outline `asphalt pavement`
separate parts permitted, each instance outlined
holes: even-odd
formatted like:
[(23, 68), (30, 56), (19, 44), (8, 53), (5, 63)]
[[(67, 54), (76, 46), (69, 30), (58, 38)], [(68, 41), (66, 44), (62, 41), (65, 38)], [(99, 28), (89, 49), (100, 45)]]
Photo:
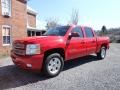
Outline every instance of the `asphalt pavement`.
[(7, 58), (0, 59), (0, 90), (8, 89), (9, 90), (120, 90), (120, 44), (116, 44), (114, 43), (110, 45), (110, 49), (107, 51), (107, 55), (105, 59), (103, 60), (98, 60), (95, 55), (91, 55), (81, 58), (76, 59), (71, 61), (66, 62), (63, 71), (58, 76), (53, 78), (49, 78), (41, 74), (37, 74), (29, 72), (25, 72), (25, 71), (19, 69), (14, 65), (9, 57)]

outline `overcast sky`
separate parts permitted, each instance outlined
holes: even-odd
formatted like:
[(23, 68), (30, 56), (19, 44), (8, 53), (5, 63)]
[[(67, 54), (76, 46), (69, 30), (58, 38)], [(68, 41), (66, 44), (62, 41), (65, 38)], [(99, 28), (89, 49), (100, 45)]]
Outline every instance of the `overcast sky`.
[(57, 18), (59, 23), (63, 24), (67, 24), (70, 19), (71, 15), (73, 9), (77, 9), (79, 12), (79, 24), (81, 25), (90, 26), (94, 28), (95, 29), (101, 29), (101, 28), (104, 24), (108, 28), (120, 27), (120, 0), (30, 0), (28, 3), (28, 5), (34, 9), (39, 13), (37, 19), (40, 21), (37, 23), (41, 23), (41, 25), (44, 25), (44, 21), (49, 18), (52, 17)]

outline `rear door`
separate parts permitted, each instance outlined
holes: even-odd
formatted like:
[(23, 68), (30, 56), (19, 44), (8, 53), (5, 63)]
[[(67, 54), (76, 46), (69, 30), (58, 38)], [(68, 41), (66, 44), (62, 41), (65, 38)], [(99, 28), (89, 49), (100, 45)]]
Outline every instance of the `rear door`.
[(86, 37), (85, 42), (86, 40), (85, 44), (86, 43), (87, 54), (91, 54), (96, 52), (97, 43), (96, 42), (96, 38), (94, 34), (92, 29), (88, 27), (84, 27), (84, 29)]
[(84, 37), (83, 32), (81, 28), (82, 27), (75, 27), (75, 29), (74, 27), (70, 33), (74, 32), (77, 33), (75, 32), (79, 33), (79, 37), (72, 37), (72, 38), (68, 40), (67, 49), (66, 47), (67, 56), (67, 60), (77, 58), (85, 55), (86, 53), (86, 48), (84, 44), (85, 44), (84, 41)]

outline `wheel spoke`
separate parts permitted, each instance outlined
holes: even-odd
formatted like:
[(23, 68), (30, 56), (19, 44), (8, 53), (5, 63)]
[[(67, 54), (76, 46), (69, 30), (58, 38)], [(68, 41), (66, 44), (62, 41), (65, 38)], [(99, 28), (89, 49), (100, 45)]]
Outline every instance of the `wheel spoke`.
[(54, 63), (53, 59), (52, 61), (51, 59), (50, 64), (53, 65)]
[(48, 66), (49, 71), (51, 71), (52, 67), (50, 66)]

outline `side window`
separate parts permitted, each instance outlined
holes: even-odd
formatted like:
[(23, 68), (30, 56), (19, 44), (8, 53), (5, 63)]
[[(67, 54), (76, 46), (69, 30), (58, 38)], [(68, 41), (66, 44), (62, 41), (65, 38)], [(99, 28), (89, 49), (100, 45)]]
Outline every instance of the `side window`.
[(83, 36), (84, 38), (83, 33), (80, 27), (76, 27), (70, 32), (75, 32), (79, 33), (79, 34), (82, 39)]
[(94, 37), (94, 35), (91, 28), (85, 28), (85, 32), (87, 37)]

